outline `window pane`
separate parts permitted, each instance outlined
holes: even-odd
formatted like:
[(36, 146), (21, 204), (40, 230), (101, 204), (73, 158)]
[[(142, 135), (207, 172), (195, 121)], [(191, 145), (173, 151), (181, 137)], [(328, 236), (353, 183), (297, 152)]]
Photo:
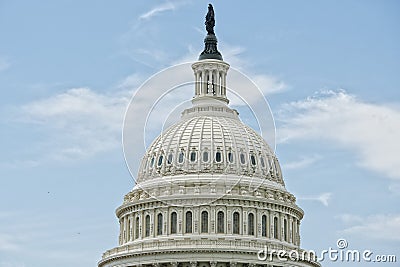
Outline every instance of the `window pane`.
[(158, 166), (161, 166), (163, 161), (163, 155), (160, 155), (159, 158), (158, 162)]
[(159, 213), (157, 217), (157, 235), (162, 235), (163, 221), (163, 217), (161, 213)]
[(179, 163), (183, 163), (184, 159), (184, 152), (183, 151), (179, 153), (178, 161)]
[(145, 219), (145, 237), (148, 237), (150, 234), (150, 217), (148, 214)]
[(196, 152), (194, 151), (192, 151), (190, 155), (190, 161), (192, 162), (196, 161)]
[(242, 152), (240, 155), (240, 158), (241, 164), (245, 164), (246, 163), (245, 156)]
[(177, 231), (177, 216), (176, 212), (173, 212), (171, 215), (171, 234), (175, 234)]
[(188, 211), (186, 214), (186, 233), (192, 233), (192, 212)]
[(239, 234), (240, 224), (240, 220), (238, 211), (237, 213), (236, 211), (233, 215), (233, 234)]
[(201, 232), (203, 233), (207, 233), (208, 231), (208, 213), (207, 211), (203, 211), (201, 215)]
[(135, 227), (135, 237), (136, 239), (139, 238), (139, 217), (136, 218)]
[(254, 235), (254, 216), (251, 212), (248, 216), (248, 235)]
[(278, 218), (276, 217), (274, 217), (274, 238), (277, 239), (278, 239)]
[(217, 215), (217, 233), (224, 233), (224, 213), (221, 211), (219, 211)]
[(233, 153), (232, 152), (228, 152), (228, 161), (231, 163), (233, 163)]
[(204, 162), (208, 162), (208, 152), (206, 151), (204, 152), (203, 153), (203, 160)]
[(216, 154), (216, 162), (221, 162), (222, 160), (222, 156), (220, 151), (217, 151)]
[(264, 237), (268, 236), (266, 235), (267, 231), (267, 219), (266, 215), (263, 215), (262, 218), (262, 236)]
[(260, 159), (261, 165), (264, 169), (265, 165), (264, 157), (261, 156)]
[(173, 154), (171, 153), (168, 155), (167, 164), (172, 164), (173, 156)]
[(254, 167), (256, 164), (256, 160), (254, 155), (252, 154), (250, 158), (251, 159), (251, 163)]

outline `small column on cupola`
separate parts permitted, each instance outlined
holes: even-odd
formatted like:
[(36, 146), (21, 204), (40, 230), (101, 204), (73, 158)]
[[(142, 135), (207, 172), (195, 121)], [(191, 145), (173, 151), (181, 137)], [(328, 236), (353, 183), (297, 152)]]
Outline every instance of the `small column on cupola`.
[(213, 5), (209, 4), (205, 22), (207, 34), (204, 40), (205, 47), (203, 51), (200, 55), (198, 61), (191, 65), (194, 72), (195, 80), (195, 91), (194, 102), (201, 99), (214, 99), (229, 103), (229, 101), (226, 96), (226, 78), (229, 67), (228, 63), (224, 62), (221, 54), (217, 48), (217, 39), (214, 32), (215, 21)]

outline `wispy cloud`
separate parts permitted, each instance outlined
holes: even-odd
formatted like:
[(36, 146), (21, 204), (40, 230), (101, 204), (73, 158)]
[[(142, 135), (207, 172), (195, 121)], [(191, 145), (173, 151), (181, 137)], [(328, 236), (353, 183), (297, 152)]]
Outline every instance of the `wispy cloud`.
[(322, 193), (318, 195), (312, 196), (299, 196), (298, 199), (301, 200), (313, 201), (317, 201), (324, 205), (324, 206), (328, 206), (331, 198), (332, 197), (332, 193), (326, 192), (327, 193)]
[(351, 225), (340, 232), (346, 234), (365, 237), (369, 239), (388, 240), (400, 241), (400, 235), (397, 233), (400, 233), (400, 214), (381, 214), (364, 217), (352, 215), (345, 214), (338, 217), (344, 222)]
[(129, 90), (116, 92), (112, 94), (104, 94), (98, 93), (88, 88), (73, 88), (59, 94), (31, 102), (21, 107), (21, 112), (18, 118), (25, 123), (29, 123), (46, 130), (46, 139), (41, 147), (50, 150), (45, 153), (39, 150), (37, 154), (46, 155), (52, 159), (61, 160), (83, 158), (97, 153), (115, 148), (121, 144), (120, 137), (124, 112), (127, 104), (130, 98), (130, 94)]
[(173, 2), (168, 1), (168, 2), (163, 3), (154, 7), (150, 10), (140, 15), (139, 18), (141, 20), (148, 20), (161, 13), (168, 11), (174, 10), (177, 8), (177, 4)]
[(300, 159), (295, 161), (284, 163), (282, 164), (284, 169), (298, 169), (306, 167), (312, 164), (321, 159), (321, 156), (319, 155), (312, 155), (314, 156), (303, 157)]
[(278, 142), (286, 142), (296, 140), (327, 140), (341, 145), (345, 148), (353, 149), (359, 156), (359, 165), (365, 168), (379, 172), (390, 178), (396, 179), (400, 179), (400, 157), (398, 157), (398, 151), (400, 151), (400, 142), (398, 142), (398, 136), (400, 136), (400, 109), (388, 106), (368, 103), (362, 101), (342, 90), (338, 91), (328, 91), (301, 101), (293, 102), (286, 105), (279, 113), (278, 118), (282, 124), (278, 129)]

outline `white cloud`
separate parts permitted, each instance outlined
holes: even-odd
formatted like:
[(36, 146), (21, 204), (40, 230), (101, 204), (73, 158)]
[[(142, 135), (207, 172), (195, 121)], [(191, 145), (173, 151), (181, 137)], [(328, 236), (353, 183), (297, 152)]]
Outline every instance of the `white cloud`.
[(398, 151), (400, 151), (400, 142), (397, 141), (400, 134), (400, 110), (389, 106), (367, 103), (361, 101), (355, 97), (342, 90), (337, 92), (329, 91), (306, 99), (302, 101), (294, 102), (286, 105), (279, 113), (278, 117), (282, 125), (278, 129), (278, 142), (285, 142), (295, 140), (325, 140), (341, 145), (346, 148), (353, 149), (359, 157), (359, 163), (362, 167), (379, 172), (393, 179), (400, 179), (400, 157), (398, 157)]
[(374, 239), (385, 240), (389, 240), (400, 241), (400, 235), (397, 233), (400, 233), (400, 215), (396, 214), (390, 215), (377, 215), (369, 216), (364, 218), (351, 215), (349, 216), (343, 215), (340, 217), (345, 223), (349, 223), (354, 224), (341, 231), (344, 234), (348, 234), (370, 238)]
[(314, 156), (303, 157), (300, 159), (295, 161), (284, 163), (282, 164), (284, 169), (298, 169), (306, 167), (314, 163), (320, 159), (321, 159), (321, 156), (317, 155), (312, 155)]
[(317, 201), (324, 205), (324, 206), (328, 206), (329, 204), (330, 198), (331, 200), (332, 193), (326, 192), (327, 193), (322, 193), (318, 195), (314, 196), (299, 196), (298, 199), (300, 200)]
[(40, 153), (44, 155), (49, 155), (50, 158), (59, 160), (81, 158), (100, 152), (109, 150), (121, 145), (120, 135), (121, 131), (124, 112), (130, 96), (128, 91), (115, 92), (111, 95), (97, 93), (88, 88), (72, 88), (60, 94), (26, 104), (21, 108), (22, 112), (21, 116), (25, 123), (33, 123), (45, 129), (47, 135), (47, 139), (43, 145), (44, 149), (51, 149), (50, 153)]
[(172, 2), (168, 1), (168, 2), (163, 3), (154, 7), (150, 10), (140, 15), (139, 18), (141, 20), (146, 20), (150, 19), (155, 16), (158, 15), (163, 12), (174, 10), (177, 8), (177, 3)]

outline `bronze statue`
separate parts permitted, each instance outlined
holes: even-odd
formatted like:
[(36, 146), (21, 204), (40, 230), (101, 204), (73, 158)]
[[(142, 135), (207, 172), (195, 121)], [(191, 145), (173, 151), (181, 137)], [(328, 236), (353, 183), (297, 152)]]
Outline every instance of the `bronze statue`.
[(205, 18), (206, 18), (205, 25), (206, 25), (206, 29), (208, 34), (213, 34), (214, 36), (214, 28), (215, 24), (214, 11), (213, 7), (210, 3), (208, 6), (208, 12)]

